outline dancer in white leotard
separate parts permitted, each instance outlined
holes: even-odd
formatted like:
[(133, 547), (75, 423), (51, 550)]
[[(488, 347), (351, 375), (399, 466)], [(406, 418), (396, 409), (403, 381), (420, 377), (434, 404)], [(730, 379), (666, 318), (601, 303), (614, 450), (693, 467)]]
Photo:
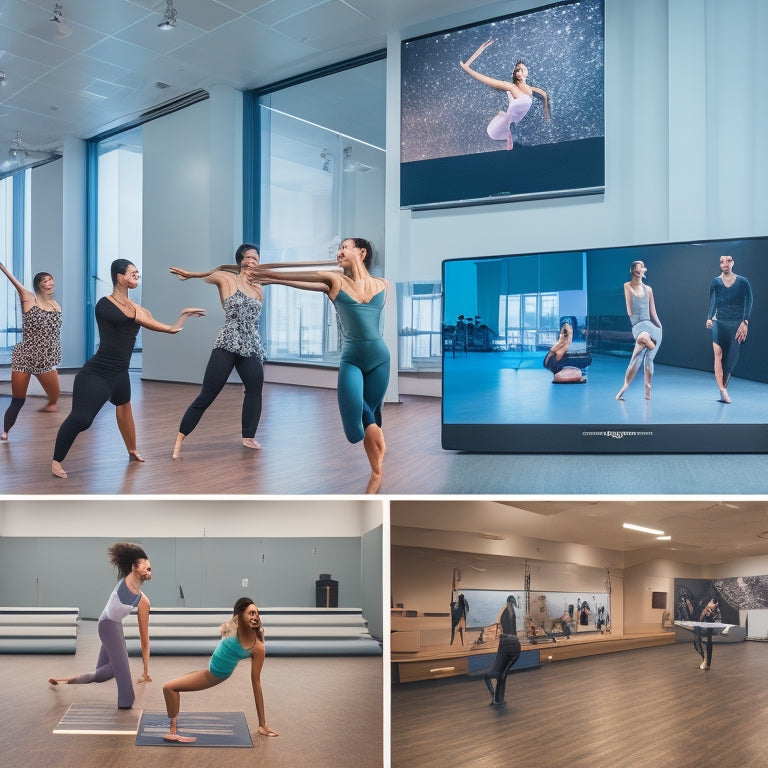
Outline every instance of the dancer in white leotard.
[(490, 77), (472, 69), (471, 64), (495, 41), (491, 39), (481, 45), (466, 62), (460, 62), (461, 68), (468, 74), (480, 82), (493, 88), (507, 92), (509, 104), (506, 111), (500, 111), (490, 122), (487, 127), (487, 131), (490, 138), (500, 141), (506, 141), (508, 150), (513, 148), (512, 126), (520, 122), (528, 112), (532, 104), (534, 94), (543, 100), (545, 119), (550, 120), (548, 95), (544, 90), (531, 86), (526, 82), (528, 75), (528, 66), (522, 61), (518, 61), (514, 66), (512, 81), (505, 81)]

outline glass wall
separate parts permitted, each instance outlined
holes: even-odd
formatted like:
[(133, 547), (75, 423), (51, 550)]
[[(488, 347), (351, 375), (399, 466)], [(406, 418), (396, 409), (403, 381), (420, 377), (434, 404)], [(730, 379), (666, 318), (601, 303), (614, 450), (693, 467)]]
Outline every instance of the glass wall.
[[(29, 247), (30, 240), (28, 230), (30, 218), (27, 214), (29, 209), (30, 170), (26, 169), (15, 174), (0, 179), (0, 262), (23, 284), (31, 289), (32, 280)], [(0, 276), (0, 365), (10, 365), (12, 349), (21, 339), (22, 314), (17, 291), (5, 276)]]
[[(142, 127), (137, 127), (96, 142), (92, 151), (93, 162), (90, 171), (92, 177), (91, 214), (94, 223), (90, 245), (94, 252), (89, 254), (90, 274), (89, 289), (89, 305), (94, 306), (100, 298), (110, 293), (112, 289), (110, 266), (113, 260), (120, 258), (128, 259), (142, 271), (142, 186), (143, 182)], [(88, 320), (92, 327), (88, 330), (90, 342), (89, 356), (98, 347), (98, 334), (93, 313), (89, 313)], [(141, 367), (141, 331), (137, 338), (132, 367)], [(130, 297), (141, 304), (141, 284)]]

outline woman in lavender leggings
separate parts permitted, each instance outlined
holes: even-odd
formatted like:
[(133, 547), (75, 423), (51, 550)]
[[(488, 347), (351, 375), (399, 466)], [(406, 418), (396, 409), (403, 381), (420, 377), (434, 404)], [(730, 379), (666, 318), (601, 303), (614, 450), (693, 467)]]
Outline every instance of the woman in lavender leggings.
[(150, 649), (149, 642), (148, 624), (150, 605), (149, 600), (141, 590), (143, 583), (151, 579), (151, 565), (144, 550), (137, 544), (118, 542), (108, 549), (110, 560), (117, 569), (120, 580), (112, 592), (98, 621), (98, 633), (102, 643), (94, 672), (67, 678), (48, 678), (51, 685), (100, 683), (115, 678), (118, 690), (118, 708), (127, 709), (132, 707), (135, 697), (131, 676), (128, 655), (121, 622), (136, 608), (137, 613), (144, 672), (138, 679), (137, 683), (152, 682), (148, 670)]

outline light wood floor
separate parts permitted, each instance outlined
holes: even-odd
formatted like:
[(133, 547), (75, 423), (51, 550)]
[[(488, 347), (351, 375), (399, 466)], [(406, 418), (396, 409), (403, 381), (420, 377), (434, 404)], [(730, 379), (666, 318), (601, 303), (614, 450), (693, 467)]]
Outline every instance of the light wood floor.
[[(231, 678), (211, 690), (183, 695), (181, 708), (190, 711), (244, 711), (254, 745), (254, 749), (135, 747), (135, 735), (61, 735), (51, 733), (71, 703), (116, 707), (115, 681), (85, 686), (48, 686), (49, 675), (64, 676), (91, 670), (99, 650), (95, 622), (82, 622), (77, 655), (0, 655), (0, 764), (5, 768), (56, 766), (60, 768), (106, 768), (135, 765), (144, 768), (230, 768), (234, 766), (268, 766), (272, 768), (295, 768), (299, 766), (381, 768), (383, 755), (382, 658), (358, 657), (267, 657), (262, 677), (267, 723), (281, 735), (275, 739), (259, 736), (247, 661), (240, 664)], [(134, 710), (164, 711), (162, 683), (180, 674), (207, 666), (208, 657), (157, 657), (150, 659), (152, 683), (140, 687)], [(142, 668), (139, 658), (130, 660), (137, 677)]]
[(452, 678), (393, 686), (391, 729), (392, 768), (497, 768), (501, 766), (545, 766), (643, 768), (707, 768), (730, 765), (746, 768), (764, 768), (768, 763), (764, 726), (768, 712), (765, 684), (768, 673), (768, 644), (749, 642), (715, 645), (711, 669), (699, 670), (700, 658), (688, 643), (546, 664), (539, 669), (510, 674), (506, 690), (506, 706), (489, 706), (490, 697), (481, 678)]
[[(8, 442), (0, 444), (0, 495), (7, 494), (363, 494), (370, 471), (361, 445), (348, 445), (341, 430), (335, 390), (272, 384), (265, 385), (263, 415), (257, 436), (264, 448), (258, 452), (240, 446), (241, 386), (228, 385), (184, 444), (184, 460), (173, 462), (171, 454), (181, 415), (199, 391), (196, 385), (142, 381), (133, 375), (133, 403), (140, 449), (148, 462), (129, 464), (116, 425), (112, 406), (106, 405), (91, 429), (79, 436), (64, 464), (70, 476), (65, 482), (52, 476), (49, 469), (57, 428), (69, 411), (72, 398), (63, 395), (58, 414), (40, 413), (40, 398), (29, 397)], [(381, 492), (386, 495), (483, 494), (701, 494), (705, 495), (764, 494), (768, 484), (768, 455), (500, 455), (447, 452), (440, 447), (440, 398), (403, 396), (400, 403), (385, 404), (383, 417), (388, 449)], [(0, 411), (4, 411), (11, 398), (0, 395)]]

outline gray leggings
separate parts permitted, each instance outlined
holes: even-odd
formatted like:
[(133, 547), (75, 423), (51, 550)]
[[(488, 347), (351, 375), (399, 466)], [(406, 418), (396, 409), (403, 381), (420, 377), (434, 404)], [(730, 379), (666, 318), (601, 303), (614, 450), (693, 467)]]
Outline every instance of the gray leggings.
[(102, 643), (98, 657), (95, 671), (72, 679), (69, 684), (80, 684), (99, 683), (115, 678), (118, 690), (118, 708), (131, 708), (135, 698), (127, 651), (122, 624), (108, 619), (100, 619), (98, 625), (98, 633)]

